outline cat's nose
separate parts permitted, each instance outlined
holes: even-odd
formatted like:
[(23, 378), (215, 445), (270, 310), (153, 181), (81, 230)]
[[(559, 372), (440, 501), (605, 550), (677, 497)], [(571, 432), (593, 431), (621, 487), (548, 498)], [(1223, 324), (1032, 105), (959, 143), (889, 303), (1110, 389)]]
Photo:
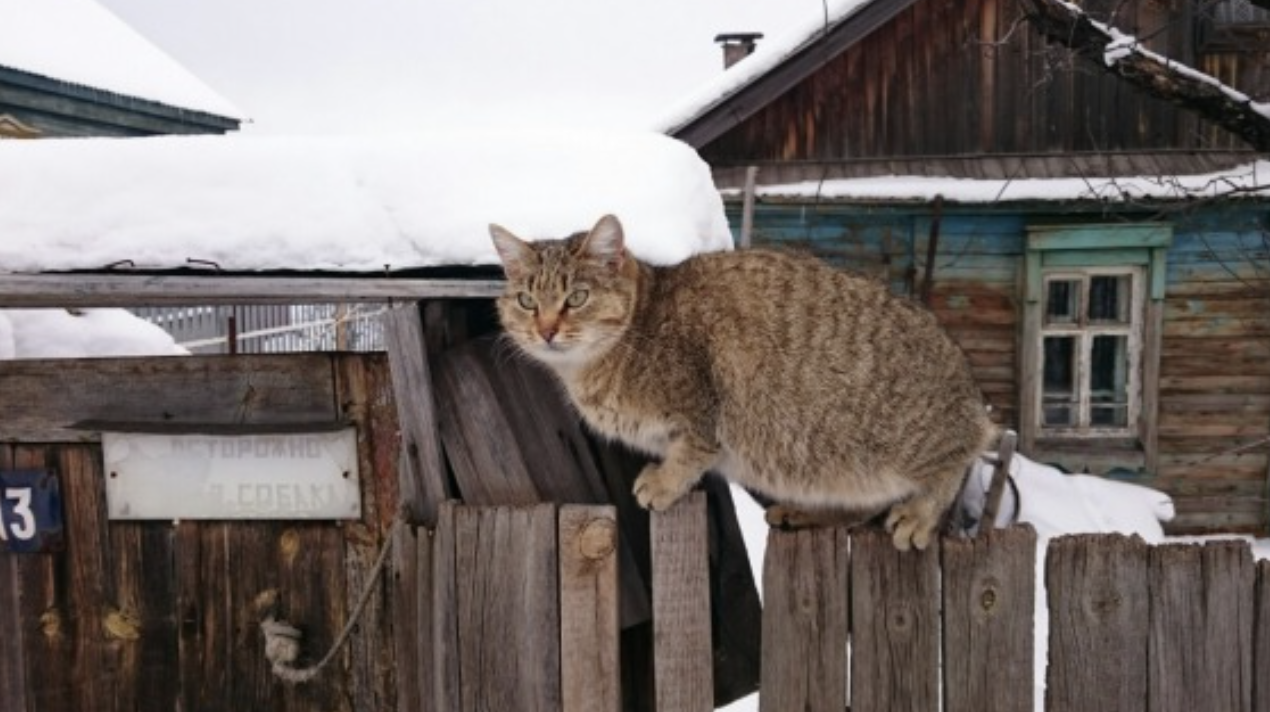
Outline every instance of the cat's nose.
[(538, 331), (545, 342), (549, 344), (552, 343), (559, 331), (558, 324), (554, 323), (547, 324), (538, 324)]

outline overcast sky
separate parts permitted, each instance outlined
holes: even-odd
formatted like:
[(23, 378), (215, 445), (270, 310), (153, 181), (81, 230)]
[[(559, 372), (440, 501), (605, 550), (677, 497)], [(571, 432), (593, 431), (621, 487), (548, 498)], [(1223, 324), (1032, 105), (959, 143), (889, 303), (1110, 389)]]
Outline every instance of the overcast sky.
[(367, 0), (356, 1), (309, 0), (99, 0), (240, 108), (254, 121), (250, 131), (273, 133), (346, 133), (404, 131), (431, 126), (563, 125), (568, 126), (646, 126), (677, 100), (721, 70), (721, 50), (711, 41), (719, 32), (758, 31), (774, 37), (821, 11), (821, 0)]

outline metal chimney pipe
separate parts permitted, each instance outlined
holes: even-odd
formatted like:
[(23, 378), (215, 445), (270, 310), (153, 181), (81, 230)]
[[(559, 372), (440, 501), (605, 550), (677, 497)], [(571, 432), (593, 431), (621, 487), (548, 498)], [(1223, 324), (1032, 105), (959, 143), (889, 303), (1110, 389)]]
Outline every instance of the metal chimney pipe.
[(757, 41), (763, 37), (762, 33), (751, 32), (747, 33), (724, 33), (716, 35), (714, 42), (722, 45), (725, 70), (753, 52), (756, 47)]

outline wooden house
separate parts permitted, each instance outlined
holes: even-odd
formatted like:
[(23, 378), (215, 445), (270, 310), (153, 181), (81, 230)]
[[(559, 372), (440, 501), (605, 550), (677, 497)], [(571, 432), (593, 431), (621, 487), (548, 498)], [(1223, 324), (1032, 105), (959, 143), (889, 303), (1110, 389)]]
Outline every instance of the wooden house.
[[(886, 280), (899, 292), (925, 299), (966, 351), (997, 420), (1018, 430), (1023, 453), (1070, 469), (1127, 478), (1168, 491), (1178, 503), (1174, 531), (1265, 530), (1270, 522), (1270, 191), (1270, 164), (1221, 129), (1134, 88), (1041, 39), (1022, 16), (1019, 3), (1002, 0), (869, 0), (840, 4), (810, 34), (764, 43), (677, 110), (665, 130), (689, 143), (710, 163), (733, 225), (754, 245), (793, 245)], [(1154, 51), (1218, 77), (1263, 103), (1270, 95), (1270, 14), (1239, 0), (1211, 3), (1134, 1), (1081, 3), (1091, 14), (1139, 37)]]
[(93, 0), (59, 0), (47, 3), (0, 3), (0, 138), (41, 138), (91, 136), (143, 136), (169, 134), (220, 134), (240, 129), (243, 113)]

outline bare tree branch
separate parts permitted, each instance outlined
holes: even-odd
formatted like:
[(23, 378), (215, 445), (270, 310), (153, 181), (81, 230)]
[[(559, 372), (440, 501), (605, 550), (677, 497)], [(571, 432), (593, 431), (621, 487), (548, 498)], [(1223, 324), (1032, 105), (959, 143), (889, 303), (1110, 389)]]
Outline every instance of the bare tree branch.
[[(1022, 0), (1028, 20), (1046, 39), (1065, 45), (1086, 60), (1156, 97), (1194, 111), (1244, 140), (1257, 151), (1270, 152), (1270, 110), (1259, 111), (1250, 98), (1210, 77), (1146, 50), (1136, 40), (1110, 27), (1094, 21), (1079, 8), (1061, 0)], [(1257, 5), (1270, 4), (1270, 0), (1257, 0)]]

